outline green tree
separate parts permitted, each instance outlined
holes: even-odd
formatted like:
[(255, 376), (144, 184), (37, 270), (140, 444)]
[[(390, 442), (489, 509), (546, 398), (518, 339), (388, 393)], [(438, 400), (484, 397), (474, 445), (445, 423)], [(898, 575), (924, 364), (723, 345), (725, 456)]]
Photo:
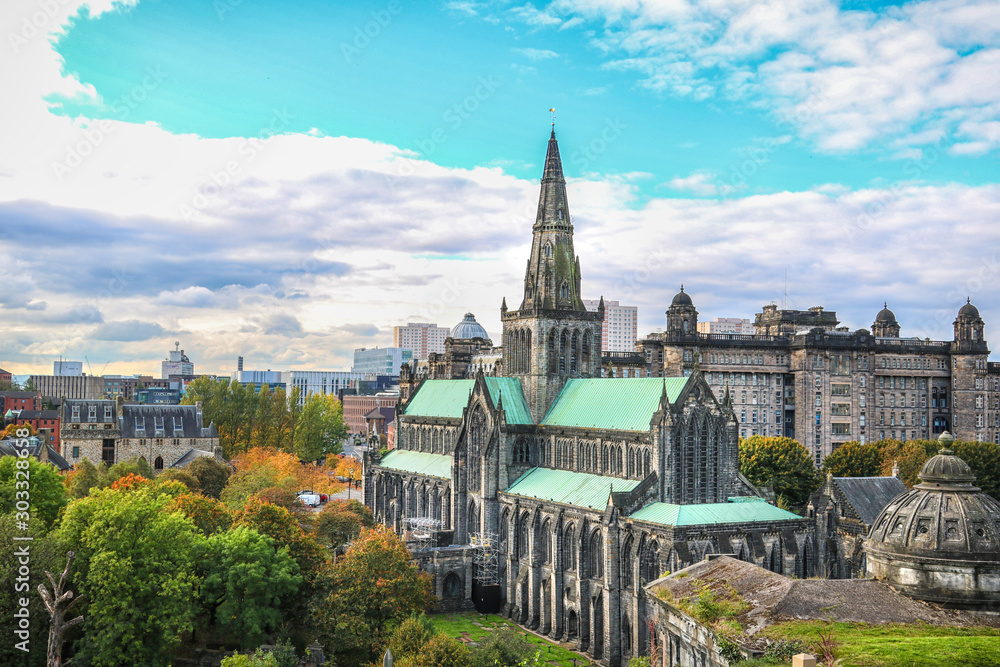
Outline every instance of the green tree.
[(181, 468), (170, 468), (162, 472), (156, 476), (156, 481), (160, 483), (168, 481), (176, 481), (182, 483), (188, 490), (196, 493), (200, 491), (200, 487), (197, 478), (188, 471)]
[(102, 488), (107, 485), (107, 470), (103, 461), (100, 466), (96, 466), (85, 458), (75, 465), (74, 469), (63, 479), (69, 496), (76, 499), (87, 497), (93, 488)]
[(222, 660), (220, 667), (278, 667), (278, 663), (274, 655), (270, 652), (259, 649), (253, 654), (249, 655), (236, 654), (227, 657)]
[(777, 496), (784, 496), (792, 506), (799, 506), (806, 503), (811, 492), (817, 488), (821, 479), (814, 466), (808, 450), (795, 440), (784, 437), (753, 436), (746, 439), (741, 439), (739, 444), (740, 466), (741, 472), (753, 485), (771, 487)]
[(430, 639), (424, 646), (413, 662), (414, 667), (471, 667), (471, 658), (469, 650), (458, 640), (444, 633), (440, 632)]
[(533, 657), (537, 651), (537, 648), (508, 626), (504, 626), (490, 633), (487, 638), (472, 650), (472, 667), (517, 667)]
[(119, 479), (132, 474), (151, 480), (156, 476), (152, 468), (145, 459), (140, 457), (119, 462), (108, 468), (106, 481), (109, 486)]
[(201, 594), (217, 626), (239, 638), (244, 648), (259, 646), (270, 632), (283, 620), (282, 604), (285, 598), (295, 593), (302, 581), (297, 563), (289, 555), (287, 547), (276, 549), (272, 539), (244, 526), (237, 526), (227, 531), (216, 533), (208, 538), (202, 563), (206, 566)]
[(232, 516), (227, 507), (219, 501), (196, 493), (187, 493), (176, 496), (167, 508), (172, 511), (178, 511), (190, 518), (201, 532), (207, 536), (217, 532), (227, 530), (232, 523)]
[(322, 643), (327, 646), (337, 646), (337, 665), (362, 665), (378, 659), (386, 642), (390, 624), (399, 622), (416, 612), (425, 611), (432, 601), (430, 576), (410, 563), (411, 555), (407, 548), (389, 528), (379, 527), (364, 530), (345, 555), (330, 568), (324, 578), (322, 591), (314, 605), (313, 616), (316, 620)]
[(862, 444), (856, 441), (845, 442), (824, 459), (823, 464), (824, 471), (831, 474), (835, 477), (874, 477), (882, 474), (884, 452), (874, 444)]
[(102, 489), (69, 505), (57, 533), (63, 544), (73, 545), (79, 558), (74, 562), (74, 581), (88, 601), (81, 636), (76, 645), (79, 662), (100, 667), (131, 665), (165, 666), (171, 663), (169, 651), (180, 642), (181, 634), (192, 629), (198, 609), (196, 601), (199, 580), (195, 570), (195, 555), (203, 538), (189, 519), (179, 513), (164, 510), (173, 498), (158, 492), (156, 486), (144, 486), (136, 490)]
[(400, 661), (410, 659), (419, 654), (423, 647), (434, 635), (434, 625), (424, 613), (412, 615), (397, 626), (388, 639), (388, 647), (395, 659)]
[(975, 485), (994, 498), (1000, 500), (1000, 445), (991, 442), (957, 441), (951, 446), (956, 455), (966, 461), (976, 476)]
[(237, 509), (243, 506), (251, 496), (260, 495), (266, 491), (277, 488), (288, 492), (290, 498), (294, 498), (297, 491), (297, 481), (295, 477), (279, 469), (261, 466), (238, 472), (231, 477), (221, 494), (221, 500), (232, 509)]
[(218, 500), (232, 472), (229, 464), (210, 457), (198, 457), (184, 468), (197, 479), (200, 491), (204, 495)]
[(302, 573), (306, 578), (306, 582), (311, 584), (327, 560), (326, 554), (314, 538), (303, 531), (294, 515), (285, 508), (266, 503), (255, 497), (251, 497), (242, 509), (234, 514), (233, 526), (246, 526), (274, 540), (276, 549), (286, 548), (298, 564)]
[(917, 476), (921, 468), (928, 458), (936, 454), (940, 446), (936, 441), (914, 440), (904, 442), (896, 440), (879, 440), (872, 443), (876, 447), (880, 448), (883, 453), (883, 462), (882, 475), (891, 475), (894, 464), (899, 470), (899, 477), (907, 487), (911, 487), (918, 481)]
[(347, 434), (347, 428), (343, 418), (342, 404), (335, 396), (318, 393), (309, 393), (295, 428), (294, 441), (296, 454), (303, 460), (315, 461), (325, 458), (326, 455), (339, 453), (342, 449), (341, 441)]
[(344, 545), (360, 534), (362, 528), (370, 528), (374, 526), (374, 521), (371, 510), (356, 500), (334, 500), (329, 502), (315, 519), (314, 528), (314, 534), (324, 545), (330, 548), (336, 548)]
[[(47, 528), (52, 526), (58, 516), (60, 511), (67, 503), (67, 494), (62, 478), (52, 465), (38, 461), (33, 457), (22, 458), (11, 456), (0, 457), (0, 512), (6, 514), (13, 513), (18, 502), (29, 502), (30, 513), (40, 519)], [(27, 480), (23, 474), (19, 480), (15, 473), (19, 470), (27, 473)]]

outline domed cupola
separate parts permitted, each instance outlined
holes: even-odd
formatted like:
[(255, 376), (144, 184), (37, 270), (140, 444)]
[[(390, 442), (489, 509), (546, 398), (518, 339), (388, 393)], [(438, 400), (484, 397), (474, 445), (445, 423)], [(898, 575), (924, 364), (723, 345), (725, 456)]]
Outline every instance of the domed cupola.
[(959, 351), (974, 351), (980, 347), (985, 349), (984, 332), (984, 322), (981, 317), (978, 308), (971, 304), (971, 300), (967, 298), (967, 303), (961, 307), (953, 324), (954, 328), (954, 341), (960, 345), (954, 347)]
[(938, 438), (943, 448), (926, 462), (918, 475), (919, 483), (890, 502), (876, 520), (866, 542), (868, 569), (870, 575), (891, 585), (909, 596), (958, 608), (1000, 609), (1000, 503), (974, 486), (975, 476), (968, 464), (947, 448), (955, 439), (946, 431)]
[(884, 308), (877, 314), (872, 329), (873, 335), (877, 337), (887, 337), (898, 338), (900, 333), (900, 327), (893, 312), (887, 307), (887, 303), (884, 303)]
[(454, 339), (467, 339), (480, 338), (486, 340), (490, 340), (487, 332), (476, 320), (472, 313), (466, 313), (463, 320), (453, 327), (450, 333), (450, 337)]
[(691, 297), (684, 290), (681, 284), (680, 290), (673, 298), (670, 306), (666, 312), (667, 318), (667, 333), (674, 336), (687, 336), (696, 334), (698, 313), (693, 304)]

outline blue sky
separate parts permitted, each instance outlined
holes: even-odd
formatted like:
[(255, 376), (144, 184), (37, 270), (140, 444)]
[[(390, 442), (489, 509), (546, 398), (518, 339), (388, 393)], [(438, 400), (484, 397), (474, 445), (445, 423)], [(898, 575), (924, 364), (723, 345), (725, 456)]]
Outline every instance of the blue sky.
[(988, 324), (1000, 317), (995, 255), (1000, 201), (996, 162), (1000, 144), (1000, 19), (993, 3), (974, 0), (929, 0), (900, 4), (783, 0), (514, 2), (356, 3), (195, 0), (126, 2), (68, 0), (50, 17), (29, 0), (17, 0), (0, 10), (4, 58), (0, 83), (19, 103), (5, 110), (0, 176), (0, 247), (12, 270), (7, 292), (0, 295), (0, 365), (16, 372), (45, 371), (58, 356), (110, 359), (109, 372), (150, 372), (177, 338), (202, 370), (230, 371), (239, 353), (256, 367), (345, 369), (355, 347), (391, 344), (391, 326), (410, 320), (454, 324), (471, 309), (499, 342), (499, 299), (518, 300), (549, 120), (554, 105), (587, 293), (640, 306), (640, 335), (663, 326), (663, 311), (680, 282), (686, 283), (703, 317), (751, 316), (769, 301), (837, 310), (846, 326), (865, 328), (887, 300), (909, 336), (948, 338), (955, 310), (971, 295)]

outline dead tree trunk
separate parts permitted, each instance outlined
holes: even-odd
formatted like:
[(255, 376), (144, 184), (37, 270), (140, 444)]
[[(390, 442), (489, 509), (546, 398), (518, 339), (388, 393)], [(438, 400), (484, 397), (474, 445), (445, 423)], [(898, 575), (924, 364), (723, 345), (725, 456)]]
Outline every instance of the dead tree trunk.
[(64, 634), (67, 629), (82, 622), (84, 618), (80, 616), (68, 621), (63, 620), (70, 609), (80, 598), (74, 600), (72, 590), (64, 589), (66, 579), (72, 562), (75, 556), (74, 552), (69, 551), (65, 568), (57, 583), (50, 572), (44, 571), (53, 587), (51, 595), (43, 584), (39, 584), (38, 589), (44, 604), (50, 615), (50, 625), (47, 655), (47, 667), (62, 667), (61, 654)]

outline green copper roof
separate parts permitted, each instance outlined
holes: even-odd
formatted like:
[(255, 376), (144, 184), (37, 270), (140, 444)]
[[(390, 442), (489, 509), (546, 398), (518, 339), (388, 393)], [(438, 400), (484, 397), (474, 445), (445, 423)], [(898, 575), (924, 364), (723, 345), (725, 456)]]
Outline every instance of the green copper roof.
[(641, 482), (590, 474), (544, 468), (532, 468), (522, 475), (505, 491), (510, 494), (519, 495), (599, 510), (605, 510), (612, 487), (617, 492), (631, 491)]
[(595, 378), (591, 379), (572, 379), (568, 381), (542, 421), (543, 425), (633, 431), (649, 431), (651, 418), (658, 408), (664, 385), (670, 402), (676, 401), (689, 378)]
[(471, 380), (428, 380), (423, 382), (406, 407), (404, 415), (411, 416), (454, 418), (461, 418), (463, 410), (467, 405), (469, 396), (475, 381)]
[(508, 424), (528, 425), (533, 424), (528, 407), (524, 398), (520, 382), (517, 378), (501, 377), (484, 377), (494, 406), (502, 394), (502, 402), (506, 420)]
[[(454, 418), (461, 418), (463, 410), (468, 404), (469, 395), (475, 385), (475, 380), (428, 380), (422, 383), (416, 394), (407, 406), (404, 414), (408, 416)], [(495, 405), (502, 396), (503, 406), (508, 424), (532, 424), (531, 418), (518, 378), (488, 377), (485, 380), (492, 401)]]
[(451, 478), (452, 456), (397, 449), (391, 451), (381, 459), (379, 465), (384, 468), (449, 479)]
[(790, 520), (802, 517), (764, 502), (737, 502), (735, 503), (716, 503), (685, 505), (678, 505), (666, 503), (653, 503), (644, 507), (630, 516), (632, 519), (672, 526), (680, 526)]

